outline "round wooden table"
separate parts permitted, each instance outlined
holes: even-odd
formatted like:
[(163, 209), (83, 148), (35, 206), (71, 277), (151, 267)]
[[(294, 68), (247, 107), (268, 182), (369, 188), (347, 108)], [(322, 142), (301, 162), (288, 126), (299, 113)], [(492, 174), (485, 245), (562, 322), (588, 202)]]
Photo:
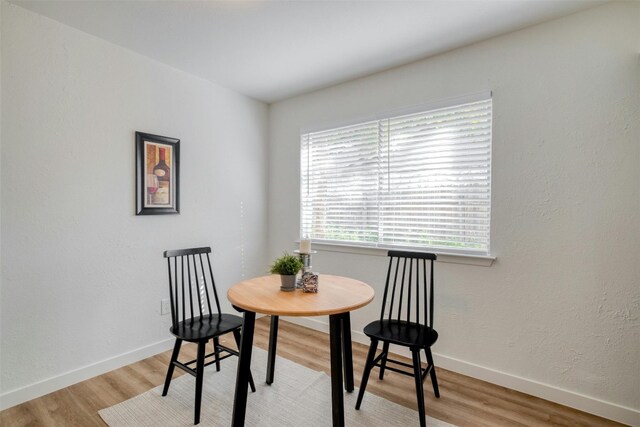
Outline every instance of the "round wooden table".
[[(256, 313), (271, 314), (271, 325), (267, 374), (267, 383), (271, 384), (273, 380), (277, 335), (278, 316), (312, 316), (329, 315), (330, 333), (332, 401), (333, 426), (344, 426), (344, 401), (342, 391), (343, 383), (348, 393), (354, 390), (351, 342), (350, 312), (369, 304), (374, 298), (374, 290), (364, 282), (345, 277), (321, 274), (318, 279), (318, 293), (305, 293), (301, 290), (286, 293), (280, 290), (280, 277), (276, 275), (258, 277), (240, 282), (230, 288), (227, 294), (229, 300), (236, 308), (244, 312), (244, 317), (236, 383), (232, 426), (244, 426), (255, 318)], [(342, 358), (344, 352), (344, 364)]]

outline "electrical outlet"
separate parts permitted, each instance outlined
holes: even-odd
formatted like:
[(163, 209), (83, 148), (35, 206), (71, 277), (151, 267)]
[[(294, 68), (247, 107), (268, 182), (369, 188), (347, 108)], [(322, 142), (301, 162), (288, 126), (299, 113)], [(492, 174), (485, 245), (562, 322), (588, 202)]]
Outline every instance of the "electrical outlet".
[(161, 309), (160, 314), (163, 315), (168, 315), (170, 312), (170, 303), (169, 299), (162, 299), (161, 302)]

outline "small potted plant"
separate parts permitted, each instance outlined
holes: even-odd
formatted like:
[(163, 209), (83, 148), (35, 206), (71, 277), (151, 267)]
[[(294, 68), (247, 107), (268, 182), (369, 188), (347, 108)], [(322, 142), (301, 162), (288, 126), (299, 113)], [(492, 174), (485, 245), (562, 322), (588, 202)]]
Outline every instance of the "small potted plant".
[(277, 258), (271, 266), (270, 271), (273, 274), (279, 274), (281, 278), (281, 290), (286, 291), (291, 291), (295, 290), (296, 276), (297, 274), (303, 266), (303, 262), (298, 256), (289, 254), (286, 251), (281, 257)]

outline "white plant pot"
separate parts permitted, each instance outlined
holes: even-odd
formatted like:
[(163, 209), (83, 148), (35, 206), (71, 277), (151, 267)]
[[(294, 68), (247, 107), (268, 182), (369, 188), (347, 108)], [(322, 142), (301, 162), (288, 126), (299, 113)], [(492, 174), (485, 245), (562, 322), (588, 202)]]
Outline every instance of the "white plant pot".
[(281, 281), (281, 290), (284, 291), (290, 292), (295, 290), (296, 280), (296, 275), (280, 275)]

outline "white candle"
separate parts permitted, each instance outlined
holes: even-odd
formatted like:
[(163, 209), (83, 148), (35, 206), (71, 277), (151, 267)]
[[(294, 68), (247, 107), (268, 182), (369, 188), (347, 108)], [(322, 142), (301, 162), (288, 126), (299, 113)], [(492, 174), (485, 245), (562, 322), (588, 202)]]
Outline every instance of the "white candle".
[(311, 252), (311, 240), (307, 238), (304, 238), (300, 240), (300, 246), (299, 250), (301, 254), (310, 254)]

